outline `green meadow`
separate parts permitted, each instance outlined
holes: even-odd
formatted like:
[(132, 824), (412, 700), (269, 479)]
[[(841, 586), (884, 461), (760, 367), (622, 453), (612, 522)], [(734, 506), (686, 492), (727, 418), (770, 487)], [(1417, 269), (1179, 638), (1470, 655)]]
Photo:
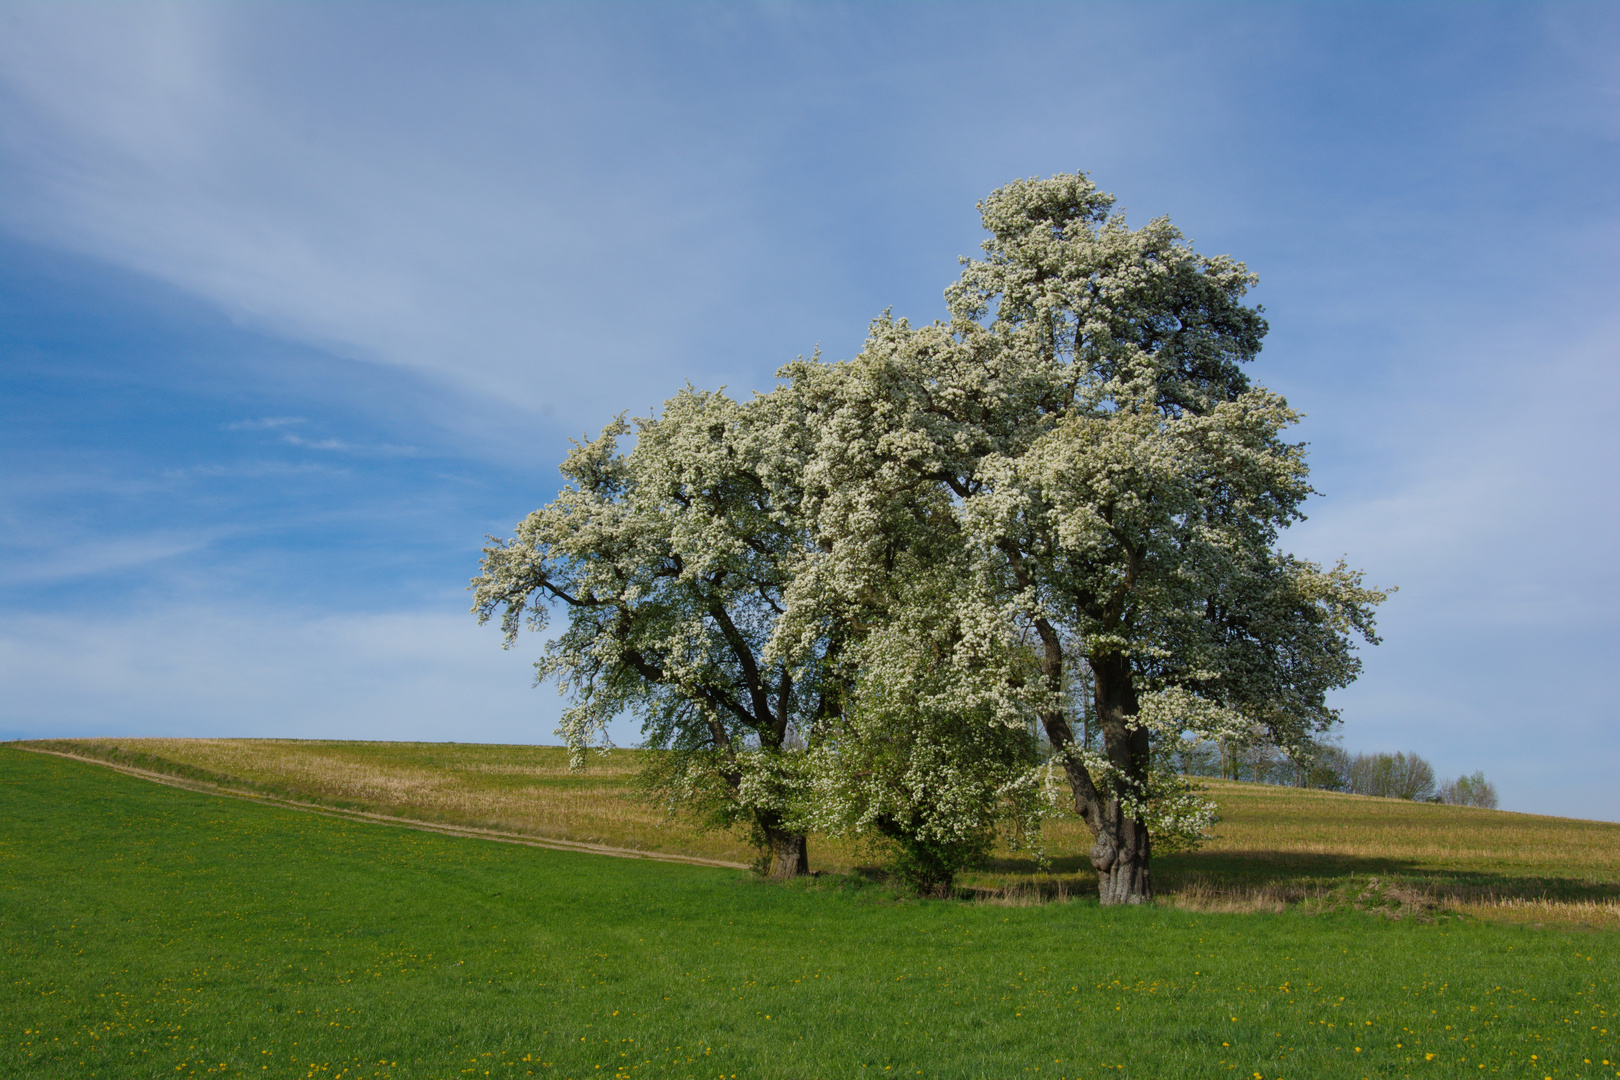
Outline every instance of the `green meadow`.
[[(1235, 911), (1279, 910), (1305, 902), (1373, 904), (1393, 890), (1407, 907), (1456, 911), (1492, 920), (1620, 929), (1620, 825), (1249, 783), (1200, 781), (1220, 811), (1215, 836), (1194, 851), (1157, 857), (1153, 869), (1160, 898), (1183, 907)], [(17, 745), (88, 758), (202, 789), (453, 829), (494, 831), (509, 837), (629, 850), (655, 856), (746, 866), (756, 856), (743, 831), (704, 831), (647, 803), (632, 783), (647, 751), (621, 749), (590, 758), (584, 771), (571, 771), (562, 747), (453, 743), (362, 742), (331, 740), (106, 738), (37, 741)], [(1084, 855), (1092, 840), (1077, 817), (1049, 819), (1043, 829), (1049, 866), (1005, 844), (959, 879), (965, 894), (1006, 901), (1095, 892), (1096, 877)], [(809, 844), (812, 868), (845, 874), (869, 868), (885, 856), (862, 842), (813, 834)], [(1361, 897), (1372, 879), (1379, 881), (1378, 896)]]
[(37, 1077), (247, 1075), (265, 1077), (1181, 1077), (1620, 1076), (1614, 1031), (1620, 934), (1486, 923), (1446, 912), (1426, 921), (1296, 905), (1276, 914), (1101, 908), (1090, 900), (1027, 906), (907, 901), (854, 877), (826, 877), (799, 887), (770, 886), (742, 871), (549, 850), (346, 820), (150, 783), (89, 764), (0, 748), (0, 1076)]

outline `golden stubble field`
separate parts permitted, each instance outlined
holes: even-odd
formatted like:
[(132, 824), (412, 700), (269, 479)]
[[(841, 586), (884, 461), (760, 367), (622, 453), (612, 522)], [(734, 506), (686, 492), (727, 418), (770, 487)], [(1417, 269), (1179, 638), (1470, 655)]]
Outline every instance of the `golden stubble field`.
[[(1399, 883), (1400, 895), (1494, 919), (1571, 923), (1620, 929), (1620, 825), (1252, 784), (1211, 780), (1202, 782), (1222, 813), (1214, 838), (1196, 850), (1156, 858), (1155, 873), (1160, 894), (1184, 906), (1236, 910), (1274, 910), (1288, 904)], [(528, 837), (610, 846), (660, 855), (749, 863), (756, 857), (744, 834), (707, 832), (640, 799), (632, 784), (641, 751), (619, 750), (593, 758), (586, 771), (570, 773), (564, 748), (543, 746), (251, 739), (111, 739), (41, 740), (17, 744), (120, 764), (227, 790), (446, 825), (495, 830)], [(1093, 881), (1083, 855), (1091, 840), (1077, 818), (1047, 822), (1042, 839), (1051, 863), (1041, 868), (1028, 853), (1000, 850), (988, 865), (963, 877), (963, 884), (994, 902), (1014, 903), (1085, 892)], [(810, 848), (813, 868), (845, 872), (875, 861), (879, 854), (860, 841), (814, 837)]]

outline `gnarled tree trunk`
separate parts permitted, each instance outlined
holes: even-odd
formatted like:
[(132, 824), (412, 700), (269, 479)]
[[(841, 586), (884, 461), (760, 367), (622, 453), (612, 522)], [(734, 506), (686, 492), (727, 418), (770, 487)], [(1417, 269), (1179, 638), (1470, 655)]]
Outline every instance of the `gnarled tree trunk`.
[[(1152, 899), (1149, 863), (1151, 853), (1148, 830), (1140, 818), (1127, 815), (1117, 795), (1112, 793), (1098, 809), (1093, 826), (1098, 837), (1090, 859), (1099, 876), (1099, 894), (1102, 905), (1143, 903)], [(1104, 741), (1104, 750), (1115, 770), (1130, 780), (1144, 779), (1149, 771), (1151, 748), (1147, 731), (1131, 723), (1139, 708), (1128, 657), (1113, 655), (1092, 658), (1096, 710)]]
[(763, 824), (769, 855), (768, 878), (772, 880), (783, 880), (809, 874), (806, 834), (780, 828), (770, 824)]
[(1091, 862), (1099, 875), (1099, 897), (1102, 905), (1138, 904), (1152, 900), (1150, 869), (1150, 842), (1147, 828), (1139, 819), (1125, 818), (1115, 805), (1112, 823), (1100, 833), (1090, 853)]
[[(1152, 899), (1149, 834), (1144, 820), (1126, 815), (1116, 794), (1097, 786), (1085, 765), (1075, 757), (1064, 755), (1064, 767), (1074, 798), (1074, 807), (1091, 830), (1095, 841), (1088, 856), (1099, 877), (1099, 898), (1103, 905), (1144, 903)], [(1114, 769), (1130, 779), (1145, 776), (1149, 767), (1151, 749), (1146, 731), (1131, 725), (1138, 708), (1128, 657), (1110, 656), (1091, 659), (1097, 719), (1103, 738), (1103, 748)], [(1058, 635), (1043, 619), (1035, 622), (1044, 644), (1043, 668), (1048, 685), (1055, 691), (1061, 688), (1064, 659)], [(1042, 721), (1053, 748), (1064, 752), (1075, 743), (1073, 730), (1062, 710), (1042, 713)]]

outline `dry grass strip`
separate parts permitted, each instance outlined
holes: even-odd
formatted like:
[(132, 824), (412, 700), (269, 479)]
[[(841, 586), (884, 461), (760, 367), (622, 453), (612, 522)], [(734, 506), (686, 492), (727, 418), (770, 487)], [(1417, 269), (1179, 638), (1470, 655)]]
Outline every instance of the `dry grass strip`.
[[(1199, 781), (1221, 810), (1215, 837), (1196, 851), (1157, 857), (1153, 874), (1161, 903), (1192, 911), (1273, 913), (1297, 905), (1323, 910), (1354, 908), (1387, 917), (1439, 918), (1451, 913), (1493, 921), (1620, 929), (1620, 825), (1216, 780)], [(8, 744), (97, 763), (155, 782), (339, 817), (544, 847), (730, 868), (750, 866), (756, 854), (741, 830), (707, 830), (650, 802), (634, 783), (646, 752), (622, 749), (591, 758), (585, 771), (569, 772), (566, 749), (550, 746), (272, 739), (89, 738)], [(958, 878), (958, 895), (972, 903), (1023, 906), (1095, 896), (1095, 879), (1086, 854), (1092, 838), (1077, 817), (1047, 821), (1040, 837), (1050, 862), (1000, 843), (987, 861)], [(818, 871), (867, 874), (887, 858), (873, 843), (814, 835), (811, 861)], [(1374, 877), (1384, 884), (1361, 897)]]
[[(709, 865), (753, 865), (757, 855), (743, 829), (712, 830), (649, 801), (635, 786), (643, 761), (640, 751), (620, 750), (590, 757), (583, 771), (569, 771), (567, 748), (554, 746), (265, 739), (85, 738), (29, 741), (16, 745), (58, 751), (194, 781), (214, 782), (225, 790), (442, 826), (475, 829), (559, 843), (678, 857)], [(817, 836), (812, 842), (812, 864), (818, 869), (848, 871), (861, 863), (855, 844)]]
[(1095, 878), (1056, 875), (1011, 881), (1001, 886), (968, 886), (959, 893), (976, 904), (993, 906), (1024, 907), (1066, 902), (1077, 899), (1097, 897), (1097, 888)]
[(1238, 913), (1279, 913), (1285, 911), (1290, 905), (1300, 903), (1311, 895), (1307, 890), (1291, 885), (1266, 884), (1253, 886), (1223, 886), (1195, 879), (1177, 891), (1163, 898), (1163, 902), (1182, 910), (1205, 912)]
[(99, 766), (127, 775), (172, 787), (318, 814), (324, 816), (380, 824), (448, 835), (479, 838), (547, 849), (573, 851), (619, 857), (740, 869), (749, 869), (747, 864), (703, 857), (645, 851), (576, 841), (545, 839), (502, 831), (421, 821), (405, 817), (353, 810), (240, 791), (209, 782), (183, 778), (57, 750), (19, 746), (21, 750), (65, 758)]
[(1567, 901), (1544, 898), (1501, 897), (1493, 899), (1449, 900), (1444, 902), (1446, 908), (1487, 921), (1522, 923), (1537, 925), (1554, 924), (1595, 929), (1620, 930), (1620, 903), (1613, 901)]

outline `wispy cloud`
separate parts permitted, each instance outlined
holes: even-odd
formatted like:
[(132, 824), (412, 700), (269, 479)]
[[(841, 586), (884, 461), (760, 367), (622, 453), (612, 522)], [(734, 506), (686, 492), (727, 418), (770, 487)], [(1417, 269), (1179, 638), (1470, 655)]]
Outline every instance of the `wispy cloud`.
[(222, 537), (230, 534), (230, 530), (217, 529), (197, 533), (161, 532), (93, 540), (72, 541), (46, 548), (8, 545), (8, 554), (0, 573), (0, 583), (33, 585), (91, 578), (128, 571), (199, 552)]
[(184, 468), (164, 470), (162, 474), (164, 478), (176, 481), (199, 479), (262, 479), (276, 477), (308, 476), (314, 474), (345, 474), (349, 471), (341, 466), (334, 466), (324, 462), (309, 461), (250, 460), (189, 466)]
[[(789, 15), (760, 6), (715, 17), (698, 9), (645, 7), (632, 19), (601, 20), (582, 7), (473, 6), (417, 12), (406, 29), (366, 8), (127, 7), (13, 9), (0, 53), (0, 86), (11, 122), (0, 126), (0, 148), (22, 165), (0, 221), (16, 232), (128, 265), (219, 303), (244, 320), (348, 354), (426, 372), (478, 394), (585, 423), (661, 400), (684, 380), (762, 387), (778, 365), (824, 341), (835, 356), (859, 346), (867, 321), (891, 302), (932, 315), (955, 256), (977, 245), (972, 203), (993, 181), (1118, 155), (1104, 148), (1150, 127), (1159, 139), (1196, 131), (1198, 115), (1172, 89), (1188, 58), (1150, 47), (1167, 16), (1136, 25), (1103, 8), (1074, 18), (1071, 32), (1117, 36), (1120, 47), (1088, 55), (1088, 79), (1057, 84), (1011, 58), (1028, 50), (1023, 20), (1010, 15), (990, 30), (970, 8), (918, 21), (903, 10)], [(877, 272), (817, 269), (847, 254), (852, 233), (925, 250), (857, 256)], [(957, 153), (949, 136), (964, 122), (993, 131), (1002, 161)], [(969, 40), (993, 87), (964, 84), (951, 54)], [(1056, 120), (1071, 127), (1063, 146), (1023, 146), (1025, 136)], [(1022, 97), (1027, 115), (1010, 124), (996, 96)], [(887, 41), (921, 32), (928, 43), (896, 54)], [(950, 207), (949, 228), (916, 213), (917, 206)], [(1225, 79), (1229, 59), (1190, 78)], [(853, 192), (840, 161), (862, 160)], [(350, 43), (339, 57), (324, 46), (337, 35)]]
[(302, 417), (290, 417), (282, 416), (240, 420), (224, 425), (224, 430), (237, 431), (276, 430), (307, 423), (306, 419)]
[(359, 442), (332, 437), (307, 437), (288, 429), (308, 425), (308, 418), (293, 416), (282, 416), (240, 420), (223, 425), (223, 429), (229, 431), (260, 431), (277, 433), (281, 443), (303, 449), (386, 457), (418, 456), (419, 450), (414, 447), (396, 444)]
[(291, 433), (287, 433), (282, 436), (282, 441), (289, 445), (307, 449), (383, 457), (412, 457), (420, 455), (415, 447), (380, 443), (357, 443), (334, 438), (314, 439), (307, 439)]
[[(1616, 440), (1620, 201), (1615, 99), (1620, 18), (1613, 7), (1389, 5), (1008, 7), (880, 5), (595, 6), (39, 5), (0, 8), (0, 230), (165, 284), (257, 335), (304, 343), (295, 393), (259, 396), (217, 368), (206, 419), (213, 442), (184, 454), (168, 422), (111, 435), (76, 410), (59, 426), (95, 449), (51, 459), (30, 439), (0, 473), (1, 518), (62, 542), (21, 543), (10, 580), (136, 582), (216, 543), (194, 520), (237, 522), (274, 573), (255, 586), (274, 599), (312, 574), (335, 597), (352, 566), (408, 537), (449, 552), (440, 533), (500, 528), (548, 497), (560, 438), (655, 404), (683, 382), (763, 389), (780, 363), (821, 343), (834, 359), (859, 348), (867, 320), (885, 307), (922, 321), (941, 313), (940, 291), (980, 238), (972, 203), (1009, 178), (1086, 168), (1141, 221), (1167, 212), (1209, 253), (1229, 251), (1257, 270), (1273, 331), (1256, 373), (1306, 411), (1320, 499), (1286, 543), (1312, 558), (1347, 555), (1377, 583), (1400, 584), (1362, 682), (1345, 695), (1351, 745), (1421, 748), (1452, 772), (1484, 767), (1554, 776), (1580, 745), (1595, 800), (1609, 799), (1620, 747), (1607, 671), (1620, 644)], [(507, 490), (456, 503), (437, 463), (472, 444)], [(289, 615), (257, 638), (288, 680), (322, 631)], [(170, 615), (95, 625), (107, 650), (131, 652)], [(424, 403), (410, 421), (349, 422), (392, 393)], [(330, 475), (330, 485), (251, 482), (303, 470)], [(156, 682), (139, 683), (157, 717), (176, 700)], [(83, 523), (113, 519), (128, 538), (100, 539)], [(197, 614), (199, 626), (254, 637), (227, 619)], [(228, 699), (197, 682), (190, 688), (224, 716)], [(250, 655), (208, 656), (253, 671)], [(419, 415), (450, 433), (416, 435)], [(201, 366), (231, 351), (196, 349)]]
[(0, 737), (40, 737), (101, 734), (242, 735), (376, 739), (434, 738), (451, 729), (461, 739), (552, 743), (561, 707), (555, 690), (531, 688), (530, 657), (500, 649), (498, 636), (458, 609), (332, 616), (261, 606), (250, 616), (210, 606), (175, 606), (91, 622), (65, 615), (30, 615), (8, 620), (0, 632), (0, 694), (8, 704), (0, 719)]

